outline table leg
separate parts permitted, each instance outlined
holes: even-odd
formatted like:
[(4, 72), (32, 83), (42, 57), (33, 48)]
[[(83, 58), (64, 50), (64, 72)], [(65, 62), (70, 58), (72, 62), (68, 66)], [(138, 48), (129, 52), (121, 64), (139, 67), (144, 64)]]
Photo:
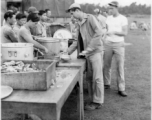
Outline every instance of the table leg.
[(60, 120), (61, 112), (61, 110), (57, 110), (56, 119), (56, 120)]
[(83, 70), (81, 73), (80, 87), (80, 96), (81, 110), (81, 120), (84, 120), (84, 100), (83, 96), (84, 98), (83, 93)]
[(78, 90), (77, 95), (78, 93), (77, 97), (78, 95), (77, 100), (77, 106), (78, 112), (79, 120), (84, 120), (84, 105), (83, 92), (83, 72), (80, 72), (80, 80), (78, 81), (78, 85), (77, 92)]

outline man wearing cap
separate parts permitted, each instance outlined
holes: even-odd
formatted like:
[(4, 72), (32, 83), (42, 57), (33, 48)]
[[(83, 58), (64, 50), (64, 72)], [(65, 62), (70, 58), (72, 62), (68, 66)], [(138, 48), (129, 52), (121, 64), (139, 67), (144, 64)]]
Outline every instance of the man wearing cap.
[(34, 13), (38, 14), (38, 9), (37, 11), (36, 7), (31, 6), (30, 8), (29, 6), (28, 12), (29, 14)]
[(73, 3), (66, 12), (70, 12), (71, 16), (78, 20), (79, 20), (79, 24), (80, 28), (78, 30), (78, 40), (72, 44), (68, 50), (68, 54), (71, 54), (77, 47), (78, 53), (78, 58), (82, 56), (85, 56), (87, 61), (87, 78), (88, 88), (91, 99), (90, 103), (85, 106), (85, 110), (93, 110), (101, 108), (101, 107), (104, 102), (104, 90), (103, 79), (102, 68), (103, 44), (101, 40), (102, 38), (102, 32), (100, 28), (99, 22), (97, 20), (94, 15), (83, 13), (81, 10), (81, 8), (79, 4)]
[[(38, 16), (39, 11), (35, 8), (37, 7), (32, 6), (28, 8), (28, 14), (34, 13), (35, 14)], [(37, 34), (37, 24), (35, 27), (34, 25), (31, 29), (30, 27), (31, 31), (31, 34), (35, 36), (37, 36), (38, 32)]]
[(127, 29), (128, 31), (127, 25), (128, 27), (128, 22), (127, 18), (119, 13), (118, 8), (118, 2), (112, 1), (114, 2), (109, 3), (109, 12), (111, 15), (112, 16), (108, 16), (106, 22), (108, 29), (105, 45), (104, 62), (104, 79), (105, 89), (110, 89), (111, 79), (111, 66), (112, 58), (114, 55), (116, 59), (117, 77), (117, 82), (118, 90), (118, 94), (126, 98), (127, 94), (125, 91), (125, 86), (124, 69), (124, 61), (125, 53), (124, 42), (124, 38), (127, 34), (128, 33)]

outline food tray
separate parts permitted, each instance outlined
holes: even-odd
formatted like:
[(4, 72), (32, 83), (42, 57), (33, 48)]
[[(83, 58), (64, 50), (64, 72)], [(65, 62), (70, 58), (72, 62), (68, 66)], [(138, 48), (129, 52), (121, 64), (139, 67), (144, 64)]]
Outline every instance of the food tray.
[(39, 69), (44, 69), (44, 71), (28, 72), (9, 73), (1, 73), (1, 85), (7, 85), (13, 88), (14, 89), (21, 89), (32, 90), (36, 90), (41, 91), (46, 90), (52, 85), (50, 84), (54, 84), (56, 80), (56, 71), (55, 73), (56, 67), (56, 63), (55, 61), (47, 60), (35, 60), (33, 61), (22, 61), (25, 63), (32, 64), (30, 63), (35, 63)]

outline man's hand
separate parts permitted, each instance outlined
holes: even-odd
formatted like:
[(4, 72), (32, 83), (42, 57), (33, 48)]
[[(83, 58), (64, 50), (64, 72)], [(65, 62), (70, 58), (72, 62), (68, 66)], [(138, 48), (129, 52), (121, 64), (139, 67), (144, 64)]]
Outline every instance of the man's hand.
[(64, 54), (68, 54), (68, 50), (67, 49), (65, 50), (60, 50), (60, 53)]
[(83, 56), (87, 56), (85, 55), (89, 52), (85, 51), (83, 51), (78, 55)]

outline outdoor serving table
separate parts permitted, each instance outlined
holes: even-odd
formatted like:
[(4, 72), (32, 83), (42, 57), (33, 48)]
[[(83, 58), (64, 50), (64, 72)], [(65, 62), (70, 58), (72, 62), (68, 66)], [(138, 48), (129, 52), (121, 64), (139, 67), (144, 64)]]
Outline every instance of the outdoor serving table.
[[(57, 68), (56, 69), (57, 75), (56, 80), (57, 78), (57, 83), (46, 91), (38, 91), (18, 90), (14, 90), (12, 94), (8, 97), (4, 99), (2, 99), (2, 111), (6, 113), (17, 113), (30, 114), (34, 114), (36, 115), (43, 120), (60, 120), (61, 111), (62, 107), (70, 94), (77, 83), (78, 83), (78, 87), (77, 106), (78, 118), (79, 120), (83, 120), (84, 118), (83, 99), (83, 73), (85, 69), (85, 60), (79, 60), (81, 59), (77, 60), (73, 60), (69, 62), (71, 63), (59, 63)], [(59, 76), (58, 76), (59, 72), (60, 73), (63, 75)], [(63, 73), (67, 73), (66, 74), (62, 74)]]

